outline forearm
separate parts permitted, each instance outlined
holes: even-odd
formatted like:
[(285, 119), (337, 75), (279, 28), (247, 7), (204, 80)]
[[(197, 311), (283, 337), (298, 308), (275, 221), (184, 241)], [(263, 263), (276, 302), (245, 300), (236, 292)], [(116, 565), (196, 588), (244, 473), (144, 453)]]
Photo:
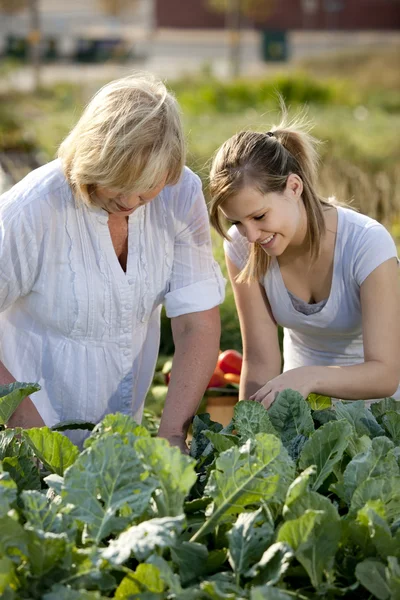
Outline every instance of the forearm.
[(175, 351), (168, 391), (159, 429), (159, 435), (163, 437), (178, 436), (185, 437), (189, 426), (193, 417), (196, 412), (215, 367), (218, 358), (220, 331), (218, 324), (211, 328), (195, 328), (179, 335), (175, 341)]
[(251, 396), (257, 392), (266, 382), (278, 376), (280, 372), (280, 365), (271, 365), (268, 367), (265, 362), (258, 364), (253, 361), (249, 361), (244, 358), (240, 380), (239, 400), (249, 400)]
[(361, 364), (346, 366), (332, 366), (324, 367), (320, 366), (310, 367), (301, 367), (307, 370), (310, 377), (312, 392), (337, 398), (341, 398), (350, 400), (382, 398), (390, 396), (394, 394), (399, 384), (400, 374), (400, 369), (394, 369), (389, 367), (383, 363), (378, 361), (368, 361)]
[[(18, 427), (26, 428), (35, 427), (40, 427), (45, 425), (36, 408), (31, 399), (27, 397), (22, 401), (8, 421), (7, 426), (11, 428)], [(0, 385), (6, 385), (15, 382), (15, 379), (2, 363), (0, 361)]]

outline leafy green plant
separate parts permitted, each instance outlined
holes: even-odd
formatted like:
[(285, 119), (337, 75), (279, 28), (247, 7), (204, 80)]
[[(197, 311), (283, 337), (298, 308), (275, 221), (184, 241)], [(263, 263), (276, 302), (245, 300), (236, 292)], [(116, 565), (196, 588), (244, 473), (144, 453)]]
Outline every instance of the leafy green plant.
[[(362, 401), (337, 403), (333, 408), (328, 398), (313, 396), (306, 400), (290, 389), (281, 393), (268, 412), (259, 404), (243, 400), (236, 405), (233, 420), (226, 428), (214, 422), (206, 414), (195, 416), (189, 457), (159, 438), (154, 438), (154, 424), (148, 416), (152, 432), (126, 415), (112, 413), (94, 427), (86, 423), (64, 423), (60, 427), (17, 430), (0, 427), (0, 596), (6, 600), (29, 599), (59, 600), (117, 598), (200, 600), (238, 599), (249, 600), (267, 599), (280, 600), (329, 598), (398, 600), (400, 596), (400, 448), (398, 434), (400, 402), (387, 398), (367, 409)], [(16, 384), (1, 389), (0, 410), (4, 424), (23, 396), (34, 392), (32, 384)], [(60, 432), (69, 426), (89, 429), (82, 453)]]

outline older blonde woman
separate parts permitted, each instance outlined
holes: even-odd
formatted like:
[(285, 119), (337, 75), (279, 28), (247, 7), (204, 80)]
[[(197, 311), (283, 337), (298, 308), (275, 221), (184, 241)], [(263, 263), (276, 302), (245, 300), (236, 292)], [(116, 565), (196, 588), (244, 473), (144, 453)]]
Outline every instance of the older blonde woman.
[[(122, 411), (140, 421), (145, 397), (152, 379), (159, 347), (161, 305), (165, 306), (171, 321), (175, 347), (174, 365), (159, 434), (185, 451), (186, 431), (214, 369), (219, 347), (220, 326), (218, 306), (224, 297), (224, 281), (212, 256), (208, 218), (199, 178), (184, 165), (185, 156), (184, 141), (177, 103), (159, 80), (143, 75), (124, 78), (106, 85), (91, 100), (77, 124), (61, 145), (58, 159), (34, 171), (0, 198), (0, 384), (21, 380), (38, 381), (42, 388), (34, 397), (23, 401), (9, 425), (27, 427), (53, 424), (66, 419), (83, 419), (97, 422), (109, 412)], [(82, 433), (70, 433), (75, 442), (81, 442)]]

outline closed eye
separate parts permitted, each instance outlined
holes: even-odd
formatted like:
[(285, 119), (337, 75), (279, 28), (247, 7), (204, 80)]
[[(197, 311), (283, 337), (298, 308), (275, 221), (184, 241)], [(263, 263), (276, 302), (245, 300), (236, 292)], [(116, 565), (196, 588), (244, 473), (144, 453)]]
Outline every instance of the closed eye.
[(263, 214), (258, 216), (255, 216), (254, 219), (258, 221), (259, 221), (263, 219), (265, 217), (266, 213)]

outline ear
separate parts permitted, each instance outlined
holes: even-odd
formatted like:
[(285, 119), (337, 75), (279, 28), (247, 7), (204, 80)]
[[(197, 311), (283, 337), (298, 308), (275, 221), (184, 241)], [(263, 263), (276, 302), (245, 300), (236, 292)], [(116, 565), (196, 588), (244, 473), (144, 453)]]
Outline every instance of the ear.
[(297, 200), (300, 199), (303, 191), (303, 183), (301, 178), (296, 174), (292, 173), (287, 177), (286, 190), (288, 192), (289, 196)]

